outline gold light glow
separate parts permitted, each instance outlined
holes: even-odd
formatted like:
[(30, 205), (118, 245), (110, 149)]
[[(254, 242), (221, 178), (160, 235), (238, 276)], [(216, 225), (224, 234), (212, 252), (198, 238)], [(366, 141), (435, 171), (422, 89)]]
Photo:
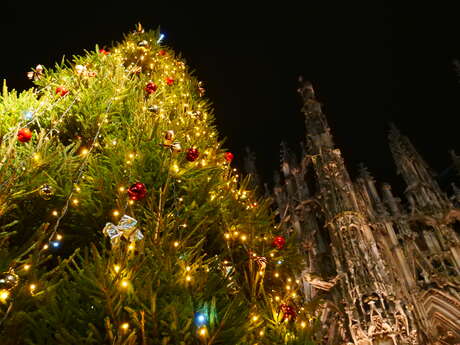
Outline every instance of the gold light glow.
[(6, 302), (6, 298), (7, 300), (9, 296), (9, 292), (6, 290), (0, 290), (0, 301), (4, 302), (5, 300)]

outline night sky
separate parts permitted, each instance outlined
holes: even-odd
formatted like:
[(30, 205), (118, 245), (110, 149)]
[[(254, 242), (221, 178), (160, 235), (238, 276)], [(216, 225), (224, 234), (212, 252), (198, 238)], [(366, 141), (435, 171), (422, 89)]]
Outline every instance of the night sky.
[(353, 175), (357, 164), (364, 161), (377, 180), (399, 184), (386, 140), (388, 122), (394, 122), (413, 142), (435, 171), (442, 172), (450, 165), (449, 150), (454, 149), (459, 153), (460, 80), (452, 63), (455, 58), (460, 59), (460, 20), (456, 17), (457, 9), (435, 4), (398, 7), (386, 1), (374, 0), (365, 5), (351, 2), (304, 1), (303, 7), (279, 1), (275, 6), (248, 7), (248, 3), (221, 2), (209, 8), (200, 2), (191, 2), (186, 6), (155, 2), (129, 1), (122, 5), (109, 2), (94, 8), (96, 2), (41, 2), (30, 5), (17, 1), (1, 5), (0, 14), (2, 33), (0, 79), (6, 79), (9, 87), (21, 90), (32, 86), (24, 74), (39, 63), (51, 67), (65, 55), (82, 54), (85, 49), (93, 49), (96, 44), (103, 46), (122, 39), (122, 34), (132, 30), (139, 20), (147, 28), (161, 27), (166, 36), (165, 43), (182, 53), (199, 78), (205, 82), (208, 96), (214, 104), (218, 128), (222, 138), (227, 138), (226, 146), (241, 159), (246, 145), (256, 152), (258, 168), (265, 179), (270, 180), (279, 163), (279, 143), (284, 140), (296, 151), (306, 132), (296, 82), (300, 74), (314, 83), (318, 98), (322, 102), (335, 138)]

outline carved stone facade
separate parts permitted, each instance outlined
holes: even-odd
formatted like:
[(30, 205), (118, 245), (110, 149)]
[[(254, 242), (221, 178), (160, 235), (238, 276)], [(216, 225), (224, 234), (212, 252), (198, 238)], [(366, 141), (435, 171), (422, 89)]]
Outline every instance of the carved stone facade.
[[(305, 269), (302, 276), (305, 296), (309, 300), (319, 299), (323, 301), (320, 316), (324, 325), (321, 336), (324, 344), (363, 345), (460, 344), (460, 192), (454, 187), (455, 195), (449, 199), (434, 179), (429, 168), (408, 139), (393, 127), (389, 135), (390, 146), (398, 172), (408, 185), (405, 192), (408, 208), (403, 207), (401, 200), (394, 196), (389, 185), (384, 183), (379, 189), (367, 170), (363, 167), (359, 177), (353, 182), (346, 169), (339, 149), (335, 147), (326, 119), (311, 84), (302, 81), (299, 91), (304, 103), (302, 110), (306, 117), (307, 147), (303, 149), (303, 158), (299, 161), (283, 146), (281, 161), (282, 179), (277, 179), (274, 194), (282, 227), (289, 235), (298, 237), (305, 253)], [(454, 163), (460, 166), (460, 158), (454, 155)]]

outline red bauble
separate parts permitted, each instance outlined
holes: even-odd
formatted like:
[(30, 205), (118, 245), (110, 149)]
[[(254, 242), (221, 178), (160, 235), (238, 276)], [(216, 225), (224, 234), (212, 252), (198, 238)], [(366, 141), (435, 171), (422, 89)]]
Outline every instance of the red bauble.
[(30, 141), (32, 137), (33, 133), (27, 128), (23, 128), (19, 130), (17, 136), (19, 141), (25, 143)]
[(162, 56), (166, 55), (166, 51), (162, 49), (158, 52), (158, 55)]
[(104, 49), (99, 49), (99, 53), (106, 55), (107, 55), (110, 53)]
[(284, 246), (286, 242), (285, 238), (281, 236), (276, 236), (273, 240), (272, 245), (273, 247), (277, 247), (277, 249), (282, 249)]
[(189, 148), (186, 155), (186, 159), (191, 162), (195, 161), (198, 157), (199, 156), (199, 152), (198, 149), (194, 148)]
[(172, 85), (174, 83), (174, 79), (172, 77), (168, 77), (164, 80), (166, 80), (167, 85)]
[(285, 320), (293, 321), (296, 319), (297, 315), (297, 314), (294, 307), (286, 304), (282, 304), (280, 307), (283, 314), (284, 321)]
[(156, 84), (152, 82), (150, 82), (146, 85), (145, 90), (148, 94), (150, 94), (154, 93), (157, 89), (158, 88)]
[(60, 86), (56, 88), (55, 93), (62, 97), (63, 96), (65, 96), (69, 91), (65, 88), (61, 86)]
[(140, 182), (135, 182), (128, 190), (128, 194), (131, 200), (140, 200), (146, 197), (147, 191), (145, 184), (144, 184)]
[(225, 158), (227, 162), (231, 163), (234, 158), (234, 155), (230, 152), (226, 152), (224, 155)]

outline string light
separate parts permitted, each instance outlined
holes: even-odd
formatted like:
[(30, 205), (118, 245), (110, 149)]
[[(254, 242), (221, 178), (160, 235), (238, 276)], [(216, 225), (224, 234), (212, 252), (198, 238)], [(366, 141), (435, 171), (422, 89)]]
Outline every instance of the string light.
[(129, 323), (126, 322), (124, 323), (120, 326), (122, 330), (127, 331), (129, 328)]
[(36, 288), (36, 285), (34, 284), (30, 284), (29, 288), (31, 293), (33, 293)]
[(123, 280), (121, 281), (121, 285), (123, 288), (127, 288), (129, 286), (129, 282), (127, 280)]
[(27, 264), (24, 265), (24, 270), (27, 271), (30, 269), (31, 265)]
[(177, 241), (175, 241), (173, 245), (175, 246), (173, 247), (178, 247), (179, 246), (179, 242)]
[(305, 328), (307, 324), (306, 323), (305, 321), (302, 321), (300, 325), (301, 325), (302, 328)]
[(198, 332), (200, 336), (205, 337), (207, 334), (207, 328), (205, 327), (201, 327)]
[(113, 216), (118, 217), (120, 214), (121, 213), (117, 210), (114, 210), (113, 212)]
[(115, 264), (114, 266), (114, 270), (117, 274), (119, 272), (121, 267), (119, 266), (121, 265)]
[(5, 300), (6, 302), (6, 298), (7, 300), (9, 296), (9, 292), (6, 290), (0, 290), (0, 301), (4, 302)]
[(186, 276), (186, 281), (189, 281), (187, 282), (191, 281), (191, 276), (189, 275)]
[(53, 210), (52, 213), (53, 216), (58, 216), (58, 212), (55, 210)]

